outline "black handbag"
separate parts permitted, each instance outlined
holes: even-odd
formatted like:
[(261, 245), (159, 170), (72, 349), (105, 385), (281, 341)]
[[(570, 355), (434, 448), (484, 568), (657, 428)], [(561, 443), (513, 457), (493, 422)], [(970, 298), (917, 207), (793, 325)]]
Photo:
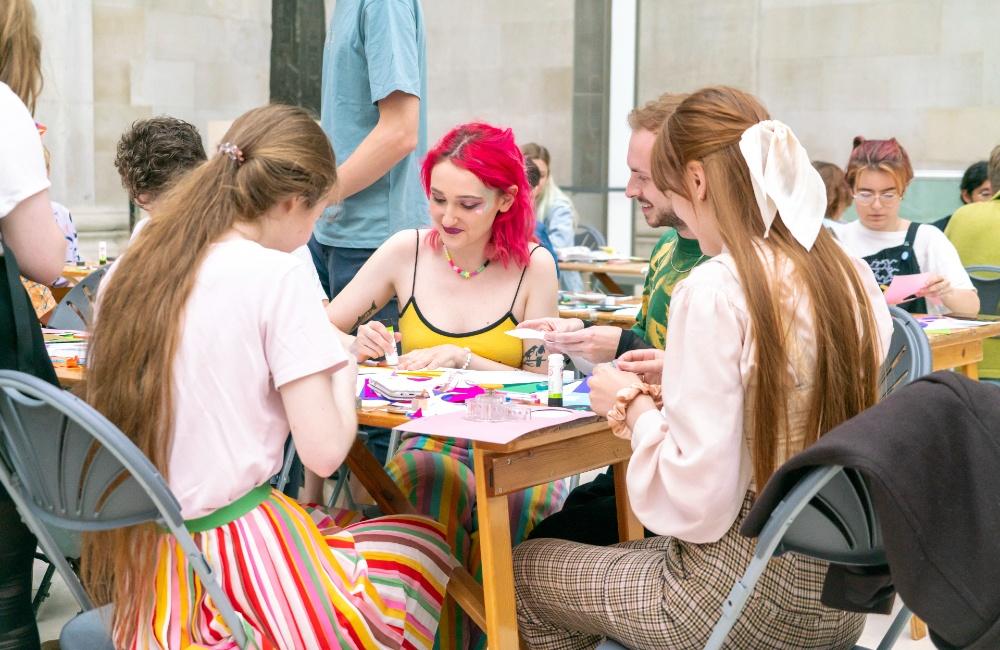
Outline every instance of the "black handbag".
[(0, 368), (16, 370), (27, 373), (59, 386), (52, 364), (45, 347), (40, 326), (28, 295), (20, 279), (19, 268), (13, 251), (7, 246), (2, 252), (3, 264), (0, 268), (0, 317)]

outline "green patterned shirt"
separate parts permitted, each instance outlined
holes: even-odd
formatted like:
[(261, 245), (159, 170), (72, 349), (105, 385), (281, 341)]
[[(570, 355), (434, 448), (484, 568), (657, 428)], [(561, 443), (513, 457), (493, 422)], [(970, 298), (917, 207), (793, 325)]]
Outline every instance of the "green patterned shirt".
[(677, 231), (671, 228), (664, 233), (651, 252), (649, 268), (645, 280), (641, 307), (638, 313), (636, 323), (630, 330), (655, 348), (664, 349), (670, 300), (674, 286), (688, 275), (692, 269), (706, 259), (702, 252), (696, 239), (688, 239), (678, 236)]

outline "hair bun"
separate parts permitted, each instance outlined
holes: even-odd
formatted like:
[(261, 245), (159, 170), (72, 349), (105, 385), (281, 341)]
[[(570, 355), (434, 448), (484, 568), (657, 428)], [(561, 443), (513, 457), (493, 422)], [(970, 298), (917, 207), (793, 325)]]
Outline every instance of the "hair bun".
[(866, 140), (863, 136), (857, 135), (853, 140), (853, 148), (857, 147), (866, 141)]

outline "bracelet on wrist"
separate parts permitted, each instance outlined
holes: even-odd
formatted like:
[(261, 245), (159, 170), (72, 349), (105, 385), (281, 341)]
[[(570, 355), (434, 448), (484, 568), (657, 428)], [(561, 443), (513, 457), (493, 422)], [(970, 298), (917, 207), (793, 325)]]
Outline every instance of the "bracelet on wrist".
[(466, 352), (464, 362), (459, 369), (462, 370), (467, 370), (471, 363), (473, 354), (471, 350), (467, 347), (460, 348)]

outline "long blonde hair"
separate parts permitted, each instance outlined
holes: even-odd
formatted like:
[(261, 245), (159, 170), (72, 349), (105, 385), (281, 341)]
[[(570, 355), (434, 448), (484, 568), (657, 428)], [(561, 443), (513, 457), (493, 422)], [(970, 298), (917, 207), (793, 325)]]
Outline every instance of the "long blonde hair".
[(548, 175), (545, 183), (540, 191), (534, 206), (536, 219), (544, 224), (549, 210), (554, 205), (561, 203), (567, 205), (571, 211), (574, 227), (579, 220), (574, 204), (559, 186), (555, 183), (552, 172), (550, 151), (545, 147), (537, 143), (530, 142), (521, 146), (522, 155), (527, 159), (542, 160), (548, 169)]
[[(87, 400), (129, 436), (166, 478), (173, 436), (172, 365), (180, 338), (184, 308), (209, 247), (238, 222), (253, 222), (273, 206), (291, 196), (303, 197), (310, 206), (322, 200), (336, 181), (335, 158), (327, 137), (306, 110), (288, 106), (273, 105), (251, 110), (236, 120), (223, 139), (241, 148), (245, 162), (240, 163), (222, 152), (194, 168), (163, 196), (156, 216), (145, 228), (120, 261), (113, 278), (102, 291), (99, 315), (89, 348)], [(89, 536), (85, 539), (83, 565), (85, 582), (98, 603), (114, 602), (114, 634), (118, 646), (130, 644), (137, 634), (140, 613), (152, 598), (154, 569), (159, 536), (152, 523)]]
[(37, 99), (41, 92), (43, 83), (40, 55), (41, 47), (35, 24), (35, 12), (31, 0), (5, 0), (0, 5), (0, 82), (6, 83), (34, 115)]
[(698, 91), (681, 103), (659, 134), (653, 151), (652, 174), (657, 188), (693, 199), (683, 180), (686, 163), (700, 160), (707, 178), (708, 200), (714, 210), (724, 244), (734, 261), (749, 309), (750, 331), (756, 342), (755, 368), (749, 382), (749, 430), (755, 485), (761, 489), (783, 458), (777, 458), (780, 436), (784, 436), (785, 448), (794, 451), (789, 439), (787, 373), (793, 328), (786, 327), (793, 315), (783, 312), (776, 287), (772, 286), (758, 248), (767, 244), (777, 255), (791, 261), (795, 275), (811, 305), (816, 332), (816, 368), (803, 438), (806, 447), (832, 428), (877, 402), (878, 352), (877, 327), (863, 286), (852, 262), (828, 232), (822, 228), (813, 248), (808, 251), (793, 238), (780, 217), (775, 220), (765, 241), (763, 220), (756, 202), (748, 168), (738, 146), (744, 130), (769, 117), (763, 106), (751, 95), (729, 87), (710, 87)]

